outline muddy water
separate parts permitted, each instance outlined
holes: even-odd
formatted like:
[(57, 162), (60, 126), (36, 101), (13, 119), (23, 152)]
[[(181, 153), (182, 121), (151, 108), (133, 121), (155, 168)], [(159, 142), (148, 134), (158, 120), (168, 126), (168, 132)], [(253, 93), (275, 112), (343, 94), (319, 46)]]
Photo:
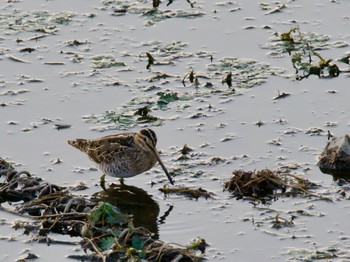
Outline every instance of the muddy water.
[[(320, 52), (325, 57), (340, 58), (348, 52), (350, 47), (336, 48), (334, 42), (349, 42), (349, 4), (345, 1), (324, 2), (314, 1), (295, 1), (284, 3), (288, 6), (279, 13), (266, 14), (278, 5), (273, 2), (269, 3), (269, 10), (262, 10), (258, 3), (197, 1), (192, 9), (186, 1), (176, 1), (168, 7), (163, 2), (158, 10), (168, 10), (166, 18), (141, 15), (151, 9), (150, 2), (127, 1), (122, 4), (131, 6), (125, 15), (116, 16), (113, 10), (121, 7), (119, 2), (79, 1), (37, 1), (1, 4), (1, 32), (0, 39), (0, 103), (7, 105), (1, 107), (1, 140), (0, 156), (16, 163), (16, 168), (28, 170), (53, 183), (66, 186), (83, 181), (90, 187), (81, 193), (88, 195), (101, 191), (98, 185), (99, 172), (89, 169), (92, 165), (85, 156), (67, 145), (66, 140), (78, 137), (91, 138), (124, 131), (136, 131), (146, 124), (119, 125), (101, 120), (107, 110), (130, 113), (140, 105), (151, 104), (151, 114), (161, 119), (161, 123), (146, 125), (152, 127), (157, 133), (163, 160), (170, 171), (183, 170), (175, 179), (177, 185), (206, 188), (216, 194), (214, 199), (193, 201), (179, 196), (164, 197), (157, 189), (168, 183), (159, 166), (143, 175), (128, 179), (127, 183), (143, 189), (159, 204), (159, 218), (170, 209), (170, 213), (158, 226), (158, 233), (161, 240), (186, 244), (198, 236), (205, 238), (210, 245), (205, 256), (211, 261), (294, 260), (310, 258), (317, 250), (327, 253), (336, 253), (339, 261), (348, 259), (349, 235), (348, 231), (349, 205), (346, 197), (341, 197), (339, 192), (348, 188), (336, 185), (331, 176), (322, 174), (315, 165), (317, 157), (327, 142), (327, 130), (336, 136), (348, 133), (350, 120), (348, 115), (349, 79), (343, 74), (334, 79), (320, 79), (313, 77), (300, 81), (293, 80), (294, 72), (288, 55), (284, 54), (277, 58), (270, 58), (272, 50), (260, 48), (270, 43), (276, 32), (287, 32), (292, 26), (299, 25), (302, 32), (312, 32), (330, 37)], [(257, 170), (264, 168), (277, 169), (288, 166), (291, 173), (304, 177), (322, 186), (317, 192), (332, 198), (334, 202), (317, 201), (311, 198), (280, 199), (269, 206), (252, 206), (249, 202), (233, 200), (228, 192), (222, 192), (222, 182), (229, 179), (234, 169)], [(23, 252), (35, 253), (42, 260), (62, 261), (67, 255), (83, 253), (78, 246), (27, 243), (28, 237), (10, 228), (11, 221), (20, 218), (1, 211), (4, 222), (0, 227), (2, 261), (16, 260)], [(240, 88), (244, 81), (239, 82), (239, 73), (234, 80), (235, 93), (229, 92), (227, 86), (221, 84), (221, 79), (228, 70), (224, 70), (219, 75), (208, 69), (222, 59), (229, 58), (246, 58), (275, 67), (277, 77), (265, 72), (255, 77), (264, 79), (260, 85), (252, 85), (246, 89)], [(156, 104), (158, 91), (177, 92), (181, 98), (160, 109)], [(112, 55), (116, 61), (125, 63), (107, 68), (98, 68), (91, 58), (98, 55)], [(294, 226), (277, 230), (271, 227), (276, 214), (288, 219), (295, 214)], [(199, 75), (200, 85), (197, 89), (187, 81), (185, 88), (180, 80), (192, 69)], [(188, 162), (178, 161), (179, 151), (185, 143), (194, 149)], [(153, 66), (148, 71), (146, 52), (151, 52), (158, 62), (172, 64)], [(158, 72), (173, 76), (166, 79), (147, 81)], [(286, 99), (272, 100), (279, 92), (291, 93)], [(29, 40), (42, 34), (36, 28), (45, 28), (47, 35), (37, 40)], [(306, 134), (312, 127), (324, 130), (318, 135)], [(54, 124), (69, 124), (71, 128), (60, 130), (54, 128)], [(53, 239), (63, 239), (74, 243), (80, 240), (53, 235)], [(26, 47), (36, 48), (32, 53), (18, 51)], [(209, 161), (214, 157), (221, 157), (223, 161), (216, 164)], [(73, 40), (80, 41), (81, 45), (68, 45)], [(213, 88), (204, 87), (206, 82), (212, 82)], [(63, 256), (52, 258), (52, 252)], [(156, 186), (150, 187), (150, 181), (157, 182)], [(22, 62), (14, 61), (11, 57), (19, 58)], [(59, 15), (61, 23), (54, 22)], [(265, 123), (258, 128), (257, 121)], [(59, 157), (61, 164), (54, 164)], [(109, 177), (108, 182), (117, 182)], [(38, 14), (37, 10), (48, 12)], [(134, 97), (139, 102), (131, 102)]]

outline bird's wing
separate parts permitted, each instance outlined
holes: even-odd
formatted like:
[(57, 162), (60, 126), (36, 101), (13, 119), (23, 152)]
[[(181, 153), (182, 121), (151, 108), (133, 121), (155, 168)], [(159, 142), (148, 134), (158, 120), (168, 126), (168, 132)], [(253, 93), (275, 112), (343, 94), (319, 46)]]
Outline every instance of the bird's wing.
[(133, 149), (133, 136), (128, 134), (121, 134), (113, 136), (109, 136), (94, 140), (89, 140), (88, 144), (86, 148), (86, 152), (92, 160), (98, 163), (107, 163), (112, 162), (114, 158), (118, 158), (118, 156), (126, 153)]

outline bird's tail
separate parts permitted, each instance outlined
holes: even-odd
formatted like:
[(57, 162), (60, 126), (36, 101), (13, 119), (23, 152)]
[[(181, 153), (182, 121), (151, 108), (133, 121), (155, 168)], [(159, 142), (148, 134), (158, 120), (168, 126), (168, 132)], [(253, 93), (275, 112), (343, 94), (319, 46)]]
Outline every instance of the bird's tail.
[(84, 152), (84, 150), (85, 152), (88, 146), (87, 140), (85, 139), (78, 139), (74, 140), (68, 140), (68, 144)]

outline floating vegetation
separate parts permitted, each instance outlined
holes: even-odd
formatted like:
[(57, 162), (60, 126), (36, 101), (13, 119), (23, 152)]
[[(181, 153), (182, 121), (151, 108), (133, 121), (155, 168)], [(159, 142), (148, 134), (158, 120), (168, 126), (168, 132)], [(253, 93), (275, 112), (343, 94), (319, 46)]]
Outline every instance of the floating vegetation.
[[(154, 125), (160, 125), (163, 121), (157, 117), (150, 115), (153, 107), (151, 106), (157, 103), (150, 101), (148, 97), (144, 100), (136, 98), (128, 102), (128, 104), (115, 110), (110, 110), (103, 113), (99, 115), (89, 115), (83, 116), (84, 121), (102, 124), (104, 125), (102, 126), (92, 128), (101, 131), (112, 129), (126, 129), (135, 126), (140, 123), (151, 123)], [(159, 106), (164, 106), (169, 102), (166, 97), (165, 99), (159, 101)], [(147, 104), (142, 107), (139, 106), (143, 104)]]
[(16, 99), (16, 100), (5, 102), (7, 103), (2, 102), (0, 103), (0, 107), (13, 106), (25, 105), (23, 104), (27, 101), (25, 100)]
[[(194, 2), (189, 1), (191, 0), (186, 0), (188, 4), (189, 3), (192, 9), (193, 7), (194, 9)], [(168, 6), (173, 3), (174, 0), (168, 0), (167, 6)]]
[(233, 172), (233, 177), (228, 181), (224, 183), (224, 189), (233, 192), (233, 196), (237, 199), (248, 198), (260, 201), (265, 204), (272, 200), (277, 200), (281, 196), (289, 197), (298, 195), (313, 196), (317, 196), (308, 190), (313, 189), (318, 186), (317, 185), (307, 180), (295, 175), (289, 174), (278, 174), (268, 169), (264, 169), (256, 172), (237, 170)]
[(16, 12), (10, 13), (2, 13), (0, 16), (0, 30), (7, 30), (7, 33), (13, 32), (14, 34), (23, 31), (28, 32), (32, 32), (48, 34), (52, 34), (58, 31), (57, 25), (68, 24), (75, 15), (75, 13), (69, 12), (52, 13), (52, 12), (42, 10), (40, 11), (22, 12), (18, 10)]
[(89, 43), (87, 40), (83, 41), (78, 40), (74, 39), (75, 40), (71, 40), (64, 42), (69, 46), (77, 46), (84, 45)]
[[(112, 9), (113, 11), (112, 15), (116, 16), (120, 16), (126, 14), (126, 13), (139, 15), (146, 20), (145, 26), (152, 26), (157, 23), (168, 19), (177, 18), (186, 18), (190, 19), (204, 16), (206, 14), (204, 12), (200, 11), (198, 7), (195, 8), (194, 2), (187, 0), (186, 1), (190, 6), (189, 10), (187, 5), (184, 9), (179, 9), (175, 10), (165, 9), (163, 10), (160, 5), (162, 2), (158, 0), (152, 0), (152, 6), (146, 5), (141, 1), (129, 1), (126, 3), (122, 1), (114, 0), (105, 0), (101, 2), (103, 6), (101, 9)], [(173, 0), (168, 0), (167, 6), (171, 6)]]
[(254, 124), (258, 126), (259, 127), (263, 126), (265, 123), (262, 121), (260, 120), (254, 123)]
[(190, 72), (185, 75), (182, 81), (183, 85), (186, 87), (185, 79), (186, 80), (188, 78), (191, 84), (192, 82), (193, 84), (195, 77), (194, 70), (191, 70)]
[(278, 94), (272, 99), (275, 100), (276, 100), (288, 97), (289, 96), (291, 95), (288, 93), (278, 91)]
[(160, 188), (158, 189), (166, 195), (172, 194), (181, 195), (198, 200), (199, 197), (204, 197), (205, 199), (212, 198), (212, 197), (214, 194), (213, 193), (201, 188), (194, 189), (186, 187), (175, 187), (177, 188), (165, 186), (162, 188)]
[(186, 143), (180, 151), (181, 155), (178, 159), (179, 160), (185, 160), (189, 159), (189, 158), (188, 154), (193, 151), (192, 147), (191, 149)]
[(134, 114), (134, 115), (138, 115), (137, 121), (140, 123), (145, 123), (154, 122), (159, 120), (159, 118), (152, 116), (149, 114), (151, 110), (149, 107), (150, 106), (143, 106), (145, 107), (138, 108)]
[(101, 69), (106, 68), (124, 66), (126, 66), (124, 62), (121, 61), (117, 61), (113, 55), (96, 55), (90, 58), (95, 68)]
[(28, 75), (21, 74), (20, 76), (19, 74), (19, 80), (22, 81), (26, 81), (28, 83), (40, 83), (45, 81), (43, 79), (35, 78), (32, 77)]
[(35, 51), (36, 49), (35, 48), (27, 47), (25, 48), (23, 48), (19, 49), (19, 52), (26, 52), (31, 53)]
[[(320, 78), (329, 78), (338, 77), (341, 71), (340, 70), (336, 64), (331, 64), (331, 63), (333, 59), (329, 59), (325, 60), (320, 54), (314, 51), (310, 51), (309, 55), (308, 56), (309, 62), (304, 62), (301, 53), (297, 52), (292, 55), (292, 60), (293, 66), (296, 70), (297, 77), (296, 78), (297, 80), (301, 80), (305, 78), (307, 78), (311, 75), (316, 75)], [(311, 53), (313, 55), (319, 59), (318, 64), (312, 64)], [(304, 73), (300, 74), (299, 74), (300, 69)]]
[(71, 128), (71, 125), (63, 124), (55, 124), (54, 127), (58, 130), (67, 129)]
[(101, 124), (103, 124), (98, 126), (92, 127), (92, 130), (103, 131), (104, 131), (112, 129), (119, 129), (119, 128), (123, 129), (130, 128), (136, 125), (136, 121), (134, 118), (135, 115), (129, 110), (125, 108), (122, 109), (105, 111), (105, 112), (99, 115), (87, 115), (83, 116), (84, 122), (89, 122)]
[(2, 90), (4, 91), (0, 92), (0, 96), (13, 96), (29, 92), (29, 90), (27, 89), (19, 89), (17, 90)]
[(168, 60), (172, 60), (178, 58), (182, 58), (190, 56), (192, 54), (183, 52), (183, 51), (188, 45), (189, 44), (179, 41), (174, 41), (169, 43), (165, 43), (155, 40), (141, 44), (143, 45), (141, 46), (149, 47), (151, 53), (157, 53), (160, 55), (159, 56), (167, 58)]
[(164, 73), (158, 72), (156, 73), (155, 74), (155, 75), (150, 77), (145, 80), (149, 82), (157, 81), (163, 79), (165, 79), (173, 77), (174, 76)]
[(19, 58), (11, 55), (7, 55), (7, 58), (12, 61), (22, 63), (30, 63), (30, 62)]
[(144, 18), (147, 20), (145, 24), (147, 26), (152, 26), (159, 22), (174, 18), (185, 18), (190, 19), (197, 18), (201, 17), (205, 15), (205, 13), (201, 11), (192, 9), (188, 10), (183, 10), (181, 9), (172, 11), (170, 10), (151, 9), (147, 8), (129, 8), (129, 13), (140, 14)]
[(159, 62), (155, 62), (156, 59), (148, 52), (146, 52), (147, 58), (148, 58), (148, 62), (146, 68), (146, 69), (150, 69), (152, 65), (158, 66), (165, 65), (171, 65), (174, 63), (171, 61), (165, 61)]
[(201, 251), (202, 254), (206, 253), (205, 252), (206, 246), (208, 246), (208, 245), (205, 240), (205, 239), (202, 238), (198, 238), (194, 240), (188, 245), (187, 244), (187, 248), (189, 248), (191, 250), (197, 250)]
[(164, 93), (166, 92), (157, 92), (157, 94), (159, 97), (157, 103), (157, 105), (161, 108), (163, 108), (169, 104), (170, 103), (179, 100), (178, 93), (174, 92)]
[(292, 221), (297, 217), (293, 216), (292, 215), (290, 219), (283, 218), (281, 215), (277, 214), (274, 218), (272, 222), (272, 228), (278, 229), (286, 227), (292, 227), (294, 226), (294, 222)]
[(339, 61), (346, 64), (350, 65), (350, 54), (348, 55), (347, 55), (337, 60)]
[(327, 49), (333, 45), (329, 41), (330, 37), (326, 35), (318, 34), (311, 32), (301, 32), (298, 27), (292, 27), (289, 31), (281, 33), (277, 33), (271, 38), (271, 42), (262, 46), (260, 46), (261, 48), (271, 50), (270, 56), (279, 58), (284, 56), (287, 52), (290, 56), (292, 51), (302, 50), (307, 42), (315, 51), (320, 50)]
[(319, 247), (315, 246), (306, 248), (289, 248), (284, 252), (284, 255), (289, 255), (294, 258), (292, 259), (296, 259), (299, 261), (330, 261), (339, 259), (343, 259), (346, 260), (350, 258), (350, 254), (348, 250), (349, 249), (340, 248), (335, 245), (334, 246), (324, 247)]
[(153, 98), (150, 96), (145, 96), (133, 98), (124, 105), (115, 110), (108, 110), (101, 114), (97, 115), (89, 115), (83, 116), (84, 121), (87, 122), (102, 124), (102, 126), (94, 127), (91, 129), (102, 131), (113, 129), (125, 129), (130, 128), (139, 124), (144, 124), (161, 125), (164, 120), (150, 114), (150, 112), (158, 110), (168, 110), (167, 104), (178, 101), (187, 101), (191, 99), (191, 97), (186, 95), (181, 96), (176, 92), (157, 92), (155, 98)]
[(313, 127), (309, 129), (305, 132), (305, 133), (311, 136), (316, 136), (323, 135), (321, 134), (325, 131), (322, 129), (317, 127)]
[(222, 80), (222, 84), (226, 83), (230, 89), (232, 86), (232, 73), (230, 70), (230, 72), (226, 74), (226, 75)]
[(52, 62), (45, 62), (42, 64), (49, 65), (65, 65), (65, 63), (63, 62), (54, 61)]
[(284, 9), (288, 7), (284, 4), (282, 4), (278, 2), (274, 3), (278, 6), (274, 7), (270, 6), (270, 4), (263, 2), (265, 3), (259, 3), (261, 9), (267, 11), (265, 14), (267, 15), (280, 12)]
[[(285, 71), (282, 68), (272, 67), (266, 63), (260, 63), (253, 59), (245, 58), (238, 58), (229, 57), (221, 59), (218, 63), (213, 63), (208, 65), (208, 70), (220, 75), (224, 72), (230, 71), (229, 72), (224, 79), (228, 85), (227, 81), (231, 80), (231, 86), (233, 81), (235, 82), (235, 86), (239, 88), (249, 88), (266, 82), (267, 78), (272, 75), (280, 75)], [(225, 78), (230, 77), (227, 79)]]
[[(85, 256), (68, 256), (79, 260), (98, 261), (173, 261), (177, 260), (186, 261), (200, 261), (203, 257), (196, 255), (196, 250), (205, 251), (206, 243), (204, 239), (199, 238), (185, 247), (175, 244), (169, 244), (153, 238), (153, 234), (144, 227), (134, 227), (130, 217), (121, 212), (118, 207), (106, 202), (101, 201), (97, 198), (91, 199), (70, 193), (61, 187), (47, 183), (25, 171), (18, 172), (6, 161), (0, 158), (0, 173), (5, 179), (0, 188), (0, 203), (9, 202), (14, 210), (2, 208), (3, 210), (18, 214), (34, 220), (34, 222), (16, 223), (16, 229), (23, 229), (35, 239), (40, 239), (56, 243), (48, 237), (52, 233), (74, 236), (82, 238), (81, 245), (86, 252)], [(36, 221), (40, 221), (39, 225)]]
[(296, 71), (296, 79), (301, 80), (307, 78), (311, 75), (315, 75), (321, 78), (329, 78), (338, 77), (341, 71), (336, 64), (332, 63), (333, 59), (324, 59), (317, 50), (326, 49), (333, 45), (333, 47), (344, 47), (338, 43), (331, 44), (328, 42), (330, 38), (324, 35), (318, 35), (314, 33), (304, 33), (300, 31), (299, 27), (292, 27), (288, 32), (280, 33), (273, 39), (273, 43), (266, 45), (261, 48), (266, 48), (273, 51), (272, 55), (278, 57), (287, 52), (291, 57), (293, 67)]

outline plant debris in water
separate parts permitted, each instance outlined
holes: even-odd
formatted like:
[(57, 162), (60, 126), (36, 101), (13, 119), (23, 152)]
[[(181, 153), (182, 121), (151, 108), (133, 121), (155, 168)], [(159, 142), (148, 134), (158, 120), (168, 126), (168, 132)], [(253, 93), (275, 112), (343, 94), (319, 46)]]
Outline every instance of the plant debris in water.
[(199, 197), (204, 197), (205, 199), (212, 198), (213, 194), (213, 193), (201, 188), (196, 189), (192, 189), (187, 187), (175, 187), (177, 188), (165, 186), (162, 188), (160, 188), (158, 189), (166, 195), (171, 194), (183, 195), (187, 197), (193, 198), (197, 200), (198, 200)]
[(304, 195), (308, 196), (315, 195), (308, 190), (318, 187), (317, 185), (305, 179), (295, 175), (289, 174), (278, 174), (268, 169), (264, 169), (256, 172), (237, 170), (233, 171), (233, 177), (228, 181), (224, 183), (224, 189), (233, 192), (234, 197), (238, 200), (244, 198), (252, 198), (260, 201), (264, 204), (271, 200), (277, 200), (279, 196), (289, 196)]
[(202, 259), (194, 253), (197, 249), (204, 253), (206, 244), (204, 239), (198, 239), (186, 247), (167, 243), (152, 238), (153, 234), (145, 228), (141, 227), (135, 228), (129, 217), (121, 212), (117, 207), (105, 202), (71, 194), (62, 187), (49, 184), (25, 171), (18, 172), (4, 159), (0, 158), (0, 175), (6, 179), (0, 185), (0, 203), (8, 202), (10, 203), (21, 202), (11, 206), (16, 208), (13, 210), (1, 209), (40, 221), (40, 226), (34, 221), (32, 227), (26, 223), (16, 223), (16, 229), (23, 228), (34, 235), (34, 238), (48, 241), (48, 234), (53, 233), (74, 236), (82, 238), (81, 246), (85, 251), (90, 250), (89, 254), (82, 256), (68, 256), (79, 260), (98, 261), (139, 261), (143, 260), (152, 261), (198, 261)]
[(321, 78), (331, 78), (338, 77), (341, 72), (337, 64), (331, 62), (335, 59), (324, 59), (317, 50), (324, 49), (327, 47), (329, 38), (328, 36), (317, 35), (312, 33), (302, 33), (298, 27), (292, 27), (289, 31), (279, 34), (272, 45), (264, 46), (273, 50), (276, 54), (287, 53), (290, 55), (293, 67), (296, 71), (296, 79), (301, 80), (307, 78), (311, 75), (315, 75)]
[(185, 82), (186, 78), (188, 78), (190, 82), (190, 83), (194, 83), (195, 75), (194, 70), (191, 70), (190, 72), (185, 75), (182, 81), (182, 83), (184, 86), (185, 87), (186, 87), (186, 83)]
[(275, 100), (276, 100), (288, 97), (289, 96), (291, 95), (288, 93), (278, 91), (278, 94), (272, 99)]
[(146, 54), (148, 58), (148, 63), (146, 67), (146, 69), (150, 69), (151, 65), (153, 65), (155, 60), (153, 56), (149, 53), (147, 52)]
[(186, 143), (180, 151), (181, 154), (177, 160), (187, 160), (191, 158), (187, 155), (194, 150), (193, 149), (189, 147), (188, 146)]
[(149, 114), (151, 110), (150, 110), (149, 106), (146, 106), (139, 108), (135, 111), (134, 115), (138, 115), (137, 121), (140, 123), (146, 123), (153, 122), (159, 120), (157, 117), (152, 116)]

